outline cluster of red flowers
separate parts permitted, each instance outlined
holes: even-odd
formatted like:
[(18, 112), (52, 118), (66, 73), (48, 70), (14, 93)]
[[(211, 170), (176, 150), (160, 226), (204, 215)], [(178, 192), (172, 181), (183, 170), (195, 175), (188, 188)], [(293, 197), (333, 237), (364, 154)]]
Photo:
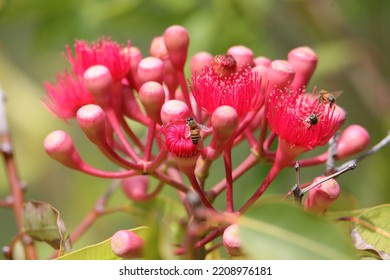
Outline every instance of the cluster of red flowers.
[[(271, 60), (263, 56), (255, 57), (253, 51), (244, 46), (233, 46), (223, 54), (214, 56), (206, 52), (199, 52), (190, 59), (191, 76), (185, 75), (184, 67), (188, 57), (189, 35), (186, 29), (180, 26), (171, 26), (165, 30), (164, 34), (153, 39), (149, 56), (143, 57), (140, 50), (129, 43), (122, 45), (104, 37), (94, 44), (76, 40), (73, 51), (67, 46), (65, 56), (73, 70), (58, 74), (56, 83), (45, 83), (47, 93), (44, 102), (52, 113), (65, 120), (76, 118), (83, 132), (109, 159), (121, 167), (120, 171), (106, 171), (97, 169), (84, 162), (74, 146), (70, 137), (63, 131), (54, 131), (45, 140), (45, 147), (50, 156), (69, 167), (96, 176), (108, 178), (125, 178), (150, 175), (184, 193), (190, 193), (192, 189), (196, 191), (205, 207), (216, 212), (212, 200), (226, 189), (226, 212), (243, 212), (259, 198), (283, 167), (293, 166), (297, 156), (304, 152), (326, 144), (341, 127), (345, 119), (345, 113), (333, 99), (326, 99), (316, 94), (315, 89), (307, 94), (306, 87), (317, 65), (317, 57), (314, 51), (307, 47), (299, 47), (290, 51), (286, 60)], [(234, 180), (257, 164), (259, 157), (274, 163), (268, 175), (244, 205), (238, 211), (234, 208), (232, 191)], [(218, 185), (205, 189), (205, 183), (211, 163), (223, 156), (226, 174)], [(249, 144), (248, 159), (234, 170), (232, 165), (231, 150), (245, 139)], [(127, 119), (131, 119), (146, 127), (146, 137), (137, 136)], [(191, 186), (185, 185), (182, 180), (172, 175), (172, 169), (179, 171), (188, 178)], [(310, 161), (314, 164), (326, 161), (326, 156), (319, 156)], [(309, 208), (316, 209), (315, 196), (311, 196)], [(270, 148), (277, 137), (279, 142), (275, 151)], [(154, 197), (146, 194), (137, 196), (147, 199)], [(158, 144), (157, 150), (152, 148), (154, 143)], [(341, 141), (337, 147), (344, 147)], [(128, 189), (132, 184), (124, 184)], [(338, 150), (340, 156), (344, 150)]]

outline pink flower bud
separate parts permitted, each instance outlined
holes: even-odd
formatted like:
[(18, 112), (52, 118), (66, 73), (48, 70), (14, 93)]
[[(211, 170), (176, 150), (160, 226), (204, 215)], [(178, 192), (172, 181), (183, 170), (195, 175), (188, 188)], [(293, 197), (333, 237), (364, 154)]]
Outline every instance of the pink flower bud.
[(190, 67), (192, 77), (198, 74), (202, 71), (205, 66), (211, 64), (213, 60), (213, 56), (210, 53), (206, 52), (199, 52), (192, 56)]
[(282, 89), (283, 88), (293, 81), (295, 75), (295, 71), (293, 66), (288, 61), (282, 60), (273, 60), (268, 69), (267, 78), (269, 82), (268, 89), (269, 92), (274, 90), (276, 88)]
[(127, 78), (132, 87), (136, 89), (140, 88), (141, 83), (138, 76), (137, 71), (138, 66), (139, 62), (143, 59), (142, 54), (138, 47), (131, 47), (129, 48), (124, 48), (122, 52), (129, 57), (130, 63), (130, 69), (127, 75)]
[(147, 114), (156, 122), (161, 124), (161, 119), (160, 115), (161, 109), (165, 101), (165, 93), (164, 89), (160, 83), (152, 81), (150, 81), (143, 84), (139, 90), (139, 97), (141, 102), (144, 107)]
[[(305, 209), (320, 213), (326, 210), (329, 206), (335, 202), (338, 197), (340, 193), (340, 189), (339, 185), (336, 180), (330, 179), (326, 181), (309, 190), (306, 200), (304, 205)], [(319, 176), (313, 180), (313, 183), (317, 182), (325, 177), (323, 176)]]
[(47, 135), (44, 141), (44, 147), (49, 156), (58, 161), (64, 165), (70, 168), (77, 170), (82, 162), (81, 158), (76, 149), (72, 140), (69, 135), (65, 132), (61, 130), (56, 130)]
[(288, 62), (292, 64), (296, 72), (292, 86), (296, 88), (299, 88), (303, 86), (307, 86), (310, 79), (315, 70), (317, 63), (318, 59), (316, 53), (309, 47), (304, 46), (302, 47), (298, 47), (292, 50), (288, 54)]
[(254, 59), (254, 63), (256, 67), (257, 66), (261, 65), (267, 67), (269, 67), (272, 61), (272, 60), (264, 56), (259, 56)]
[(149, 178), (147, 175), (138, 175), (140, 176), (136, 176), (128, 177), (122, 180), (122, 190), (125, 195), (131, 200), (136, 201), (144, 201), (148, 199), (149, 198), (148, 194)]
[(347, 157), (358, 153), (364, 150), (368, 145), (370, 141), (370, 136), (367, 130), (361, 126), (354, 124), (356, 125), (351, 125), (346, 128), (341, 134), (337, 144), (337, 152), (336, 159), (346, 158)]
[(237, 224), (233, 224), (229, 226), (225, 229), (225, 230), (222, 238), (224, 246), (228, 253), (232, 256), (239, 256), (243, 254), (241, 248), (241, 243), (239, 235), (239, 227)]
[(252, 67), (254, 66), (253, 58), (254, 59), (253, 51), (247, 47), (245, 46), (239, 45), (237, 46), (233, 46), (228, 49), (227, 54), (228, 54), (232, 55), (235, 59), (237, 63), (237, 69), (240, 69), (243, 65), (248, 65)]
[(239, 118), (237, 113), (235, 109), (226, 105), (224, 105), (219, 107), (213, 112), (211, 120), (213, 128), (213, 134), (217, 143), (222, 144), (229, 140), (229, 139), (237, 127), (238, 126)]
[(137, 72), (139, 78), (142, 84), (148, 81), (154, 81), (159, 83), (162, 84), (164, 76), (164, 64), (162, 60), (158, 58), (154, 57), (148, 57), (143, 59), (142, 59), (138, 65)]
[(189, 36), (188, 32), (183, 26), (173, 25), (165, 30), (163, 36), (166, 47), (168, 51), (168, 55), (175, 69), (182, 71), (186, 62), (189, 43)]
[(122, 258), (128, 259), (141, 257), (144, 245), (144, 240), (135, 233), (131, 231), (125, 230), (119, 230), (112, 236), (111, 241), (111, 248), (115, 255)]
[(89, 104), (84, 106), (78, 110), (77, 115), (77, 120), (80, 127), (89, 139), (91, 141), (96, 144), (100, 143), (102, 138), (103, 140), (105, 136), (106, 115), (102, 108), (98, 106), (93, 104)]
[(158, 36), (153, 38), (149, 49), (149, 52), (151, 56), (156, 57), (162, 60), (164, 60), (168, 58), (168, 53), (164, 40), (163, 36)]
[(111, 89), (113, 81), (111, 74), (109, 70), (106, 66), (100, 65), (95, 65), (90, 67), (84, 72), (83, 79), (85, 85), (88, 90), (93, 96), (97, 104), (104, 107), (112, 101), (110, 99), (111, 95)]
[(169, 123), (170, 121), (178, 119), (184, 119), (184, 120), (191, 116), (191, 112), (187, 105), (183, 102), (178, 100), (170, 100), (166, 102), (165, 102), (161, 109), (161, 120), (164, 125)]

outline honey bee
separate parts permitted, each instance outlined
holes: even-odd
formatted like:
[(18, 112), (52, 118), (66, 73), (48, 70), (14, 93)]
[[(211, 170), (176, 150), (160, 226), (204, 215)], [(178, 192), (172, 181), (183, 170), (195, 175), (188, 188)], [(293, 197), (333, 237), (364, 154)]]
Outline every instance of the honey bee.
[(312, 126), (317, 124), (319, 120), (319, 116), (315, 114), (311, 113), (304, 121), (307, 125), (308, 123), (308, 128), (309, 130)]
[(190, 117), (186, 119), (187, 125), (187, 129), (185, 137), (187, 137), (185, 138), (191, 137), (192, 143), (197, 146), (202, 137), (201, 132), (204, 131), (209, 131), (210, 129), (205, 126), (202, 125), (197, 123), (194, 119), (193, 117)]
[(331, 108), (336, 102), (336, 98), (341, 95), (342, 91), (338, 91), (330, 92), (327, 91), (322, 89), (318, 94), (318, 97), (320, 102), (324, 102), (328, 103)]

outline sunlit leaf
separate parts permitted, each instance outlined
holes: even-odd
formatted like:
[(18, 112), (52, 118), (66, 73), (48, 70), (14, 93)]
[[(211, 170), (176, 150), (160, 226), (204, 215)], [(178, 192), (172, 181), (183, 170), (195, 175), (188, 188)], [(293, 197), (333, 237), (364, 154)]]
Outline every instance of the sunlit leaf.
[[(120, 257), (116, 256), (113, 252), (111, 248), (111, 237), (101, 242), (90, 246), (88, 246), (57, 258), (57, 260), (113, 260), (120, 259)], [(129, 230), (137, 233), (141, 238), (145, 239), (149, 231), (148, 227), (140, 227)]]
[(281, 202), (265, 202), (251, 208), (240, 220), (240, 234), (244, 250), (250, 257), (258, 259), (356, 259), (357, 257), (351, 242), (349, 242), (339, 230), (335, 224), (321, 216), (306, 211), (293, 205)]
[(70, 251), (71, 247), (70, 237), (65, 225), (57, 209), (45, 202), (33, 201), (28, 201), (24, 208), (24, 223), (23, 225), (25, 233), (27, 234), (35, 240), (39, 241), (43, 241), (51, 245), (55, 249), (59, 249), (59, 255)]
[(351, 233), (352, 238), (354, 242), (356, 248), (360, 250), (370, 250), (374, 251), (383, 259), (390, 259), (390, 205), (387, 204), (374, 207), (366, 210), (355, 218), (351, 216), (348, 220), (353, 221), (353, 227)]

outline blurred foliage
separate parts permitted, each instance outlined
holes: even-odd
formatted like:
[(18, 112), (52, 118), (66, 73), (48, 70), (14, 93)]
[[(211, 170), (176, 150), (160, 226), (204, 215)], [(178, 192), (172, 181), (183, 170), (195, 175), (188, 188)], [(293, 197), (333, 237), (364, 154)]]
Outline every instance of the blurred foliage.
[[(42, 142), (47, 133), (56, 129), (64, 129), (70, 133), (86, 161), (97, 163), (100, 168), (114, 168), (92, 146), (75, 126), (51, 117), (40, 100), (44, 96), (43, 81), (54, 79), (55, 74), (68, 66), (61, 54), (67, 44), (72, 45), (75, 39), (97, 40), (100, 36), (108, 36), (123, 43), (129, 40), (147, 55), (150, 41), (172, 24), (179, 24), (188, 28), (191, 38), (189, 54), (205, 50), (214, 54), (223, 53), (232, 45), (245, 45), (251, 48), (257, 56), (264, 55), (274, 59), (285, 59), (289, 50), (300, 45), (308, 45), (316, 51), (319, 57), (318, 68), (310, 84), (319, 88), (344, 91), (338, 102), (348, 113), (347, 124), (358, 123), (367, 128), (374, 144), (382, 138), (390, 127), (390, 96), (389, 92), (390, 60), (390, 40), (388, 34), (388, 21), (390, 14), (390, 2), (383, 0), (342, 1), (330, 0), (319, 1), (289, 0), (189, 0), (185, 1), (173, 0), (75, 0), (61, 1), (39, 0), (0, 0), (0, 84), (7, 96), (8, 115), (21, 175), (28, 185), (27, 197), (49, 202), (59, 210), (69, 229), (73, 230), (108, 185), (110, 181), (90, 177), (65, 168), (48, 158), (42, 147)], [(390, 202), (390, 174), (388, 170), (390, 148), (385, 149), (361, 162), (356, 170), (342, 176), (339, 180), (341, 187), (356, 199), (360, 208)], [(108, 238), (118, 229), (133, 227), (126, 215), (116, 215), (120, 217), (101, 218), (80, 241), (78, 247)], [(258, 186), (268, 168), (263, 166), (250, 172), (236, 183), (235, 187), (240, 189), (238, 200), (249, 196), (254, 188)], [(0, 245), (8, 244), (16, 231), (11, 210), (0, 208)], [(282, 190), (286, 192), (294, 183), (294, 172), (285, 169), (270, 188), (270, 192)], [(323, 167), (313, 167), (302, 170), (302, 179), (310, 181), (323, 171)], [(8, 196), (8, 187), (5, 174), (0, 171), (0, 197)], [(114, 198), (113, 203), (124, 200), (119, 193)], [(218, 172), (224, 169), (220, 168), (212, 171)]]

